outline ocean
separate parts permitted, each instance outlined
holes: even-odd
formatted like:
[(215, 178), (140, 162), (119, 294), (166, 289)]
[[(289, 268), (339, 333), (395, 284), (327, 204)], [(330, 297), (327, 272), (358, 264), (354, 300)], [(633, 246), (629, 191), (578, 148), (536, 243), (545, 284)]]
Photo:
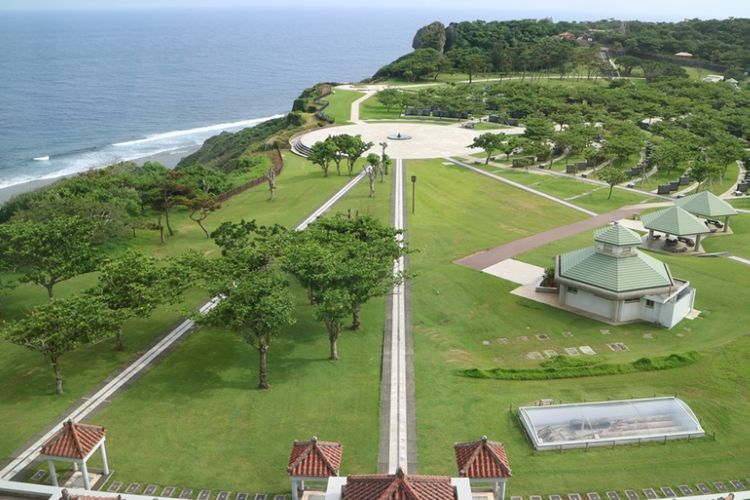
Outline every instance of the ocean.
[(124, 160), (135, 160), (159, 153), (180, 155), (223, 130), (235, 131), (289, 111), (294, 98), (305, 88), (319, 81), (358, 81), (373, 74), (379, 67), (408, 51), (415, 30), (433, 19), (427, 12), (406, 10), (396, 13), (392, 10), (236, 9), (0, 12), (0, 188), (78, 172)]

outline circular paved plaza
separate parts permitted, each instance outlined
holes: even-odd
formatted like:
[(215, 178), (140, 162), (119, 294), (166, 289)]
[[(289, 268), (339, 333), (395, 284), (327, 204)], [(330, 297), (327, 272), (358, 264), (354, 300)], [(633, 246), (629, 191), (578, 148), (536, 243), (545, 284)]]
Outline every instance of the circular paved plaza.
[[(486, 132), (462, 128), (458, 124), (444, 125), (417, 123), (368, 123), (326, 128), (313, 131), (298, 137), (302, 144), (309, 147), (331, 135), (347, 134), (354, 135), (361, 135), (364, 141), (375, 143), (371, 151), (379, 154), (381, 150), (379, 144), (384, 141), (388, 143), (387, 153), (391, 158), (410, 159), (421, 159), (441, 157), (461, 156), (482, 151), (477, 149), (472, 149), (468, 147), (476, 136)], [(518, 135), (523, 133), (524, 129), (520, 127), (513, 127), (495, 131), (511, 135)], [(397, 134), (412, 136), (410, 140), (391, 140), (386, 137)]]

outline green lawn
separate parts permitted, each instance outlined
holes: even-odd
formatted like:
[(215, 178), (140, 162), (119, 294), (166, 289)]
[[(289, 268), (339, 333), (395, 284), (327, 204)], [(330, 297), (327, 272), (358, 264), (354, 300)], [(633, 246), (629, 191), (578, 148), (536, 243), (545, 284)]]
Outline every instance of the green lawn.
[(335, 119), (335, 124), (345, 124), (350, 121), (351, 113), (351, 104), (365, 94), (365, 93), (348, 90), (334, 89), (331, 95), (325, 97), (325, 99), (329, 104), (324, 111), (326, 114)]
[(379, 100), (375, 94), (367, 99), (360, 103), (360, 118), (364, 120), (371, 119), (399, 119), (402, 111), (397, 107), (392, 107), (391, 109), (387, 109)]
[[(485, 180), (475, 180), (433, 163), (409, 162), (409, 172), (420, 175), (417, 216), (409, 219), (410, 242), (422, 251), (411, 258), (412, 270), (417, 275), (412, 286), (420, 473), (455, 474), (451, 443), (487, 435), (506, 444), (514, 475), (509, 484), (509, 494), (520, 495), (617, 490), (725, 479), (747, 473), (743, 459), (750, 451), (745, 415), (750, 411), (750, 399), (743, 395), (747, 378), (745, 358), (750, 354), (749, 310), (743, 306), (744, 298), (735, 292), (750, 278), (750, 268), (726, 260), (677, 257), (667, 258), (676, 276), (687, 278), (698, 287), (697, 306), (702, 315), (669, 331), (649, 325), (609, 326), (510, 295), (514, 284), (450, 263), (455, 257), (524, 236), (524, 227), (533, 232), (570, 222), (577, 215), (527, 194), (501, 187), (487, 193)], [(589, 450), (573, 450), (562, 453), (533, 451), (510, 407), (529, 404), (542, 397), (569, 402), (656, 395), (677, 394), (688, 402), (716, 439)], [(626, 362), (645, 356), (698, 349), (704, 357), (691, 367), (666, 371), (557, 381), (525, 382), (467, 379), (455, 373), (461, 368), (528, 367), (539, 363), (525, 359), (525, 353), (588, 344), (609, 361)], [(556, 252), (593, 244), (591, 234), (584, 233), (519, 257), (531, 263), (547, 266)], [(607, 342), (624, 342), (632, 349), (626, 353), (614, 353), (606, 347)], [(537, 333), (546, 333), (551, 340), (537, 340)], [(451, 210), (452, 206), (469, 206), (471, 210)], [(574, 338), (564, 337), (561, 332), (573, 332)]]
[(705, 250), (709, 252), (720, 252), (725, 251), (741, 257), (750, 258), (750, 214), (742, 214), (730, 218), (730, 224), (733, 234), (729, 235), (725, 235), (719, 232), (715, 233), (719, 236), (708, 237), (701, 241)]
[[(5, 457), (48, 424), (72, 404), (164, 333), (180, 319), (179, 307), (165, 308), (154, 313), (151, 318), (129, 322), (126, 326), (125, 337), (127, 350), (121, 353), (115, 352), (113, 341), (108, 340), (94, 346), (85, 347), (62, 357), (62, 368), (65, 381), (66, 394), (59, 397), (54, 394), (54, 380), (51, 369), (39, 355), (0, 340), (0, 419), (6, 424), (0, 428), (0, 457)], [(295, 225), (350, 179), (346, 176), (323, 177), (319, 169), (295, 155), (287, 154), (285, 169), (277, 181), (277, 200), (268, 202), (268, 192), (262, 185), (238, 195), (226, 202), (221, 210), (211, 215), (206, 221), (210, 231), (226, 220), (255, 219), (262, 223), (279, 223), (289, 226)], [(135, 239), (125, 238), (120, 246), (129, 246), (157, 256), (178, 255), (190, 247), (209, 255), (217, 250), (185, 212), (177, 211), (174, 217), (176, 234), (161, 246), (157, 233), (141, 231)], [(0, 318), (11, 319), (25, 313), (27, 308), (46, 300), (46, 292), (42, 287), (34, 285), (22, 285), (0, 299)], [(95, 284), (95, 274), (89, 274), (69, 280), (55, 287), (55, 295), (64, 296), (78, 292)], [(202, 291), (194, 290), (186, 297), (186, 304), (196, 305), (206, 296)]]
[(532, 173), (523, 169), (499, 169), (492, 166), (476, 165), (477, 167), (508, 179), (533, 188), (545, 193), (568, 201), (583, 208), (599, 213), (604, 213), (628, 205), (634, 205), (662, 200), (616, 188), (613, 190), (611, 198), (608, 198), (609, 190), (608, 186), (600, 186), (583, 181), (573, 177), (564, 177)]

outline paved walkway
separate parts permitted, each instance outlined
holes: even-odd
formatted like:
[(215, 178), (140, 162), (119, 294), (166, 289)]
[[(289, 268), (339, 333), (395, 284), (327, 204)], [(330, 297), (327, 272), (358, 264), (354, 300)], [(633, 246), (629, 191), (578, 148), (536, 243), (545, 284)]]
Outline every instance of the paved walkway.
[[(389, 298), (383, 349), (381, 396), (381, 417), (379, 467), (381, 473), (394, 473), (399, 468), (414, 474), (417, 470), (415, 402), (414, 393), (413, 352), (411, 331), (409, 291), (406, 281), (394, 288)], [(402, 159), (396, 159), (393, 170), (393, 227), (403, 230), (406, 228), (405, 199), (405, 171)], [(403, 273), (407, 265), (406, 258), (402, 257), (394, 262), (393, 273)]]
[(631, 216), (645, 209), (647, 205), (637, 205), (624, 207), (614, 211), (594, 216), (584, 220), (562, 226), (499, 246), (492, 249), (479, 252), (456, 261), (456, 263), (479, 270), (483, 270), (497, 263), (538, 247), (579, 233), (588, 230), (592, 230), (617, 220)]
[(367, 90), (363, 96), (352, 102), (350, 112), (350, 121), (359, 124), (364, 123), (359, 119), (360, 104), (364, 101), (369, 98), (377, 92), (373, 90)]
[(486, 268), (482, 269), (483, 272), (506, 280), (521, 285), (535, 284), (539, 282), (544, 274), (544, 268), (512, 259), (507, 259), (492, 265)]
[[(50, 425), (47, 430), (7, 464), (0, 472), (0, 479), (10, 480), (17, 476), (28, 466), (39, 457), (39, 452), (41, 445), (57, 433), (64, 422), (70, 419), (74, 421), (81, 421), (105, 404), (119, 391), (125, 386), (143, 373), (147, 368), (182, 338), (192, 331), (194, 324), (193, 320), (186, 320), (163, 337), (147, 351), (117, 374), (114, 378), (92, 394), (82, 398), (80, 403), (55, 422)], [(299, 230), (303, 230), (349, 191), (364, 177), (364, 172), (350, 181), (295, 228)], [(205, 313), (214, 308), (220, 299), (214, 296), (199, 309), (200, 313)]]

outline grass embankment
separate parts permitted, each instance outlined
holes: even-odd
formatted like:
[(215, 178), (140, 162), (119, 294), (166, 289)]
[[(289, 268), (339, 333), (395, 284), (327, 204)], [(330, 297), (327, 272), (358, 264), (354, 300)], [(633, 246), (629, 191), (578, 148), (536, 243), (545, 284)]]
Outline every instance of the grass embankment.
[(350, 90), (334, 89), (331, 94), (323, 99), (328, 102), (328, 106), (323, 111), (325, 114), (334, 119), (336, 125), (341, 125), (349, 123), (351, 118), (351, 107), (352, 103), (364, 95), (364, 93)]
[(682, 354), (674, 354), (650, 358), (640, 358), (636, 361), (625, 363), (608, 363), (594, 357), (583, 359), (566, 356), (558, 356), (541, 363), (538, 368), (525, 368), (518, 369), (498, 367), (486, 370), (475, 368), (457, 371), (461, 375), (471, 378), (524, 381), (529, 380), (553, 380), (567, 378), (575, 378), (655, 371), (688, 366), (698, 360), (700, 356), (697, 352), (693, 351)]
[[(411, 269), (416, 275), (412, 287), (420, 473), (455, 474), (452, 442), (476, 439), (483, 434), (505, 443), (514, 474), (508, 494), (519, 495), (619, 490), (745, 477), (744, 457), (750, 454), (750, 432), (744, 424), (750, 409), (750, 400), (743, 396), (747, 379), (746, 360), (750, 353), (750, 314), (739, 291), (750, 277), (750, 267), (721, 259), (657, 256), (669, 263), (675, 276), (689, 280), (698, 289), (696, 306), (701, 312), (699, 319), (683, 321), (671, 331), (645, 324), (614, 327), (511, 295), (515, 284), (451, 263), (455, 258), (575, 220), (578, 214), (503, 185), (433, 162), (408, 162), (409, 174), (418, 174), (417, 215), (408, 217), (410, 243), (421, 251), (411, 256)], [(515, 415), (507, 409), (545, 398), (573, 402), (675, 394), (685, 400), (716, 438), (682, 442), (556, 453), (533, 451)], [(639, 358), (664, 356), (677, 352), (698, 351), (702, 357), (691, 366), (659, 371), (571, 379), (528, 381), (479, 380), (460, 376), (456, 370), (474, 367), (536, 368), (540, 362), (528, 359), (526, 354), (588, 345), (607, 363), (631, 363)], [(594, 244), (590, 232), (520, 255), (519, 259), (541, 266), (549, 266), (555, 253)], [(607, 343), (625, 343), (628, 351), (613, 352)]]
[[(180, 320), (179, 307), (158, 309), (150, 318), (129, 321), (125, 328), (126, 352), (117, 352), (111, 339), (64, 355), (61, 360), (66, 392), (63, 396), (55, 396), (52, 370), (40, 355), (0, 340), (0, 417), (5, 424), (0, 429), (0, 456), (5, 457), (46, 426), (67, 408), (146, 347)], [(256, 219), (261, 223), (278, 223), (293, 227), (350, 179), (346, 176), (323, 178), (319, 169), (303, 159), (289, 153), (284, 171), (277, 181), (277, 200), (268, 202), (268, 192), (262, 185), (233, 197), (205, 221), (209, 230), (215, 229), (221, 222)], [(139, 231), (136, 238), (124, 237), (119, 246), (113, 245), (108, 251), (117, 252), (127, 248), (134, 248), (159, 257), (179, 255), (190, 248), (210, 256), (219, 250), (189, 218), (185, 210), (176, 210), (172, 218), (176, 234), (161, 245), (156, 232)], [(0, 299), (0, 317), (7, 320), (22, 316), (31, 307), (47, 300), (45, 289), (35, 285), (21, 285)], [(64, 297), (81, 291), (95, 284), (96, 276), (91, 273), (61, 283), (54, 288), (56, 296)], [(193, 290), (186, 297), (185, 307), (198, 305), (207, 295), (199, 290)]]

